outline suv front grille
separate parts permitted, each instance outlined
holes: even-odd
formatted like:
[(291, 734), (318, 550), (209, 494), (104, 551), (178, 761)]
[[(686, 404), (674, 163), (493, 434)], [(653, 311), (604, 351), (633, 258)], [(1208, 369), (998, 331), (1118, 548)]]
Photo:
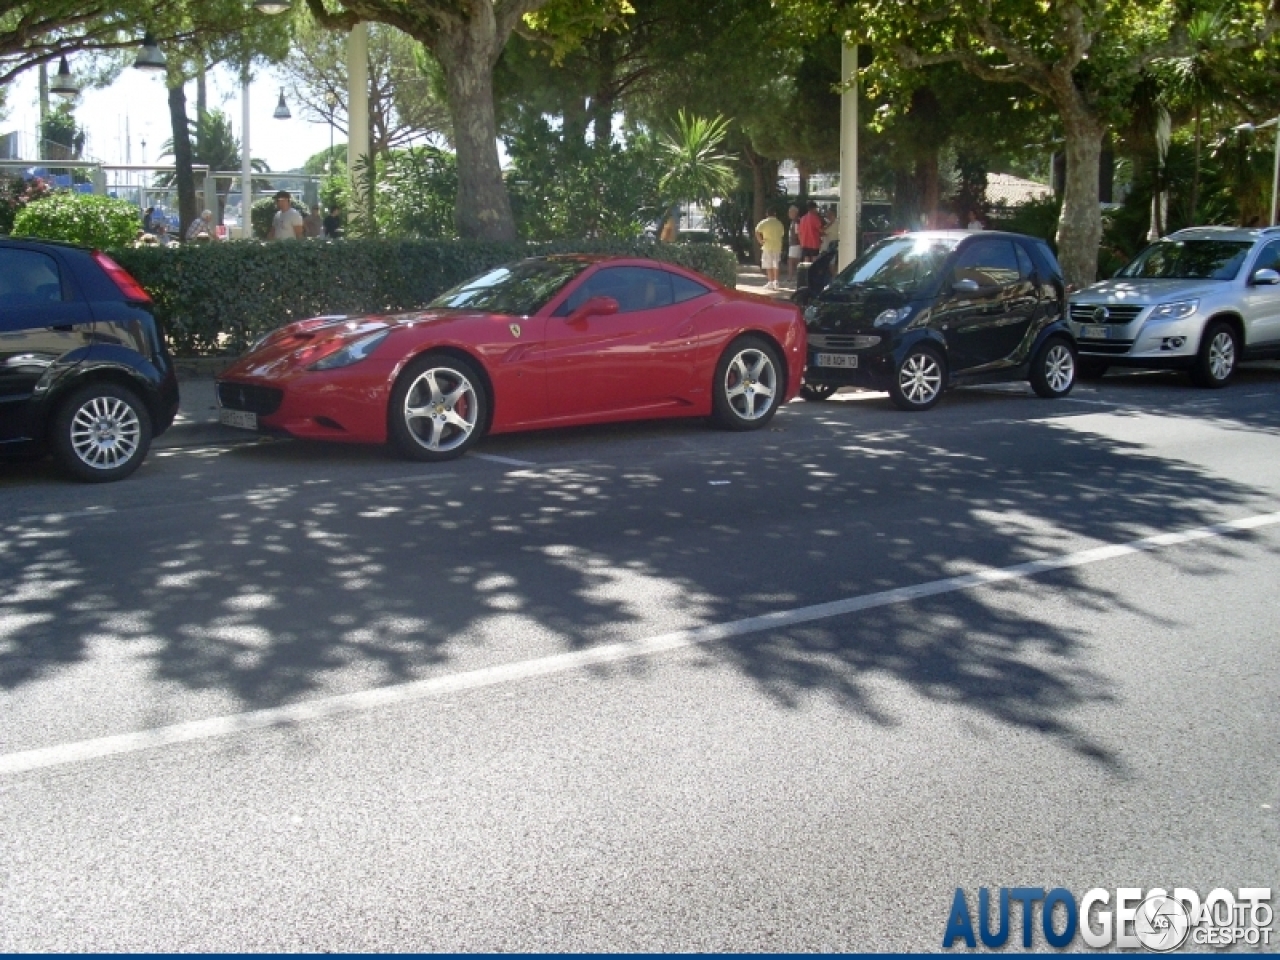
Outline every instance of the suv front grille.
[(1079, 338), (1077, 343), (1080, 353), (1095, 355), (1122, 355), (1128, 353), (1134, 341), (1094, 340)]
[[(1142, 305), (1117, 305), (1109, 304), (1105, 305), (1093, 304), (1071, 303), (1070, 308), (1070, 319), (1078, 323), (1084, 323), (1127, 324), (1137, 317), (1146, 307)], [(1096, 317), (1095, 313), (1101, 309), (1106, 311), (1107, 317)]]
[(251, 412), (261, 416), (269, 416), (277, 411), (283, 401), (283, 391), (276, 388), (219, 381), (217, 385), (218, 398), (221, 406), (228, 409)]
[(881, 342), (882, 337), (873, 335), (858, 335), (810, 334), (808, 338), (808, 344), (812, 347), (820, 349), (853, 350), (865, 349), (875, 346)]

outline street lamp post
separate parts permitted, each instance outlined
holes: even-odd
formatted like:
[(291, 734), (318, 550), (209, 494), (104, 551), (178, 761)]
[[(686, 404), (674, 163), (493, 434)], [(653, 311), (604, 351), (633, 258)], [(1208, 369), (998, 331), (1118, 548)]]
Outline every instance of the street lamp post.
[[(252, 172), (250, 142), (250, 120), (249, 87), (250, 82), (249, 59), (247, 53), (242, 68), (242, 147), (241, 192), (241, 237), (247, 240), (252, 238), (251, 210), (252, 206)], [(268, 15), (277, 15), (285, 12), (291, 7), (291, 0), (254, 0), (253, 6), (258, 12)], [(283, 105), (283, 93), (281, 93), (281, 102)]]
[(1268, 127), (1275, 127), (1276, 131), (1274, 150), (1272, 187), (1268, 218), (1268, 225), (1273, 226), (1277, 225), (1277, 200), (1280, 193), (1280, 115), (1260, 124), (1247, 123), (1241, 124), (1234, 129), (1239, 131), (1252, 132), (1264, 129)]

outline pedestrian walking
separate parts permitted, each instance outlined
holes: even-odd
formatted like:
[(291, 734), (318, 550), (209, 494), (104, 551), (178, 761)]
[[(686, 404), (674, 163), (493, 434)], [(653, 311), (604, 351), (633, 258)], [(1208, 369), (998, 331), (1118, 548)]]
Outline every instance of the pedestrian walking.
[(322, 226), (325, 237), (329, 239), (336, 239), (342, 237), (342, 231), (341, 208), (336, 205), (331, 207), (328, 214), (323, 221)]
[(316, 239), (322, 236), (324, 231), (323, 226), (323, 221), (320, 212), (320, 206), (317, 204), (312, 206), (309, 213), (303, 219), (304, 234), (307, 239)]
[(285, 190), (280, 190), (274, 195), (277, 211), (274, 216), (268, 239), (272, 241), (278, 241), (297, 240), (302, 238), (304, 229), (303, 217), (297, 210), (293, 208), (291, 194)]
[(802, 248), (798, 228), (800, 213), (798, 206), (792, 204), (788, 209), (787, 242), (788, 243), (787, 252), (788, 282), (795, 283), (797, 269), (801, 258)]
[(798, 230), (801, 246), (801, 261), (811, 263), (819, 254), (822, 243), (822, 235), (824, 224), (818, 212), (818, 205), (816, 201), (810, 200), (807, 205), (805, 213), (798, 222)]
[(781, 264), (783, 245), (786, 234), (786, 228), (773, 212), (769, 212), (768, 216), (755, 226), (755, 236), (761, 248), (761, 265), (766, 274), (767, 280), (765, 287), (770, 290), (778, 290), (778, 275)]

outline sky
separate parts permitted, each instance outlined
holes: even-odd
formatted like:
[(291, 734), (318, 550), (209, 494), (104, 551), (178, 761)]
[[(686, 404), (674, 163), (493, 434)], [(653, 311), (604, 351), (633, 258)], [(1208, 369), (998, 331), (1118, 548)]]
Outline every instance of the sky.
[[(163, 73), (151, 73), (129, 68), (109, 88), (84, 91), (75, 102), (74, 113), (78, 123), (87, 133), (86, 156), (105, 163), (157, 163), (162, 144), (172, 136)], [(285, 95), (294, 117), (286, 121), (273, 118), (282, 83), (269, 68), (256, 70), (250, 84), (250, 154), (266, 161), (273, 172), (301, 167), (307, 158), (328, 148), (330, 135), (329, 125), (304, 121), (299, 104)], [(21, 130), (23, 147), (33, 148), (38, 117), (38, 76), (34, 70), (22, 74), (8, 90), (7, 115), (0, 122), (0, 133)], [(209, 75), (208, 102), (228, 114), (237, 139), (242, 133), (239, 72), (216, 67)], [(196, 93), (194, 81), (187, 88), (189, 114), (194, 118)], [(346, 139), (338, 132), (337, 143)], [(126, 128), (130, 147), (126, 151)]]

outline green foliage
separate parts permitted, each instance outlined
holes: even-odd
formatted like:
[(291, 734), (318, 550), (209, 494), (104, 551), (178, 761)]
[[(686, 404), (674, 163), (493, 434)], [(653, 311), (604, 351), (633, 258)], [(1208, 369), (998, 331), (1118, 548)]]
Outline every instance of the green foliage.
[(624, 143), (599, 146), (556, 136), (543, 116), (526, 122), (505, 141), (512, 164), (507, 180), (520, 236), (532, 240), (548, 240), (571, 237), (638, 237), (660, 212), (658, 181), (664, 169), (653, 138), (636, 131)]
[(721, 116), (706, 118), (688, 114), (680, 110), (673, 131), (659, 140), (659, 147), (667, 168), (658, 185), (665, 198), (672, 202), (695, 202), (705, 206), (713, 199), (733, 192), (737, 184), (737, 174), (730, 156), (720, 150), (729, 128), (729, 121)]
[(82, 154), (85, 143), (85, 133), (77, 124), (69, 104), (63, 101), (53, 107), (39, 125), (40, 136), (44, 144), (45, 152), (49, 159), (66, 160), (79, 158)]
[(529, 256), (569, 252), (631, 254), (675, 263), (699, 271), (731, 287), (737, 278), (734, 256), (719, 246), (590, 241), (504, 244), (472, 241), (403, 240), (346, 240), (333, 243), (224, 243), (163, 248), (128, 248), (112, 251), (112, 256), (134, 275), (155, 300), (155, 308), (173, 346), (181, 355), (238, 353), (262, 333), (289, 322), (326, 313), (386, 311), (417, 309), (446, 289), (486, 269)]
[(429, 145), (393, 151), (379, 160), (379, 175), (374, 194), (374, 213), (380, 235), (399, 238), (448, 238), (455, 234), (454, 211), (458, 186), (457, 166), (454, 155)]
[(42, 178), (25, 179), (20, 177), (0, 177), (0, 234), (8, 234), (12, 231), (15, 219), (19, 212), (29, 204), (50, 194), (50, 188)]
[(98, 195), (59, 191), (30, 203), (18, 212), (15, 218), (12, 235), (70, 242), (100, 248), (132, 243), (140, 227), (137, 207), (126, 201)]
[(991, 228), (1021, 233), (1046, 240), (1052, 246), (1056, 244), (1055, 235), (1061, 208), (1061, 200), (1053, 195), (1037, 200), (1032, 200), (1013, 208), (997, 206), (990, 209), (989, 218)]

